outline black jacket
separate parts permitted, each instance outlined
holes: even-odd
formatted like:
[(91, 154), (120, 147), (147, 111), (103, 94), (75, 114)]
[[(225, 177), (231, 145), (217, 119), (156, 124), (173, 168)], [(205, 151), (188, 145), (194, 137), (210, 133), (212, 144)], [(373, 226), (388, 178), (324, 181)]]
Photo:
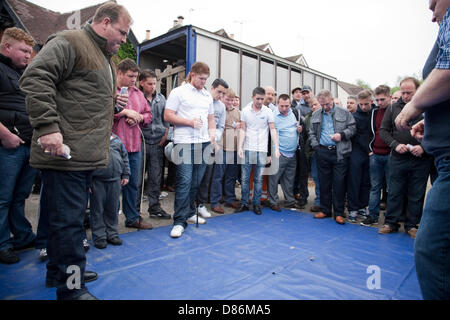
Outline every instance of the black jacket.
[[(398, 157), (410, 157), (412, 156), (409, 152), (404, 154), (400, 154), (395, 151), (396, 147), (400, 144), (408, 145), (409, 144), (415, 146), (421, 143), (411, 136), (410, 131), (399, 131), (396, 127), (395, 120), (402, 110), (406, 104), (401, 97), (397, 102), (388, 107), (385, 113), (380, 129), (380, 136), (384, 141), (391, 149), (391, 155)], [(412, 121), (413, 125), (423, 119), (423, 115), (421, 115)], [(425, 152), (422, 157), (429, 156)]]
[(25, 69), (17, 69), (13, 66), (10, 58), (0, 54), (0, 122), (11, 132), (17, 135), (29, 146), (31, 142), (31, 138), (33, 133), (33, 129), (30, 124), (28, 114), (26, 110), (25, 95), (19, 87), (19, 80)]
[[(367, 112), (362, 111), (358, 104), (356, 112), (352, 114), (356, 123), (356, 134), (352, 138), (352, 151), (356, 151), (368, 155), (369, 153), (369, 145), (372, 137), (371, 130), (371, 111)], [(374, 105), (371, 107), (373, 108), (376, 106)]]

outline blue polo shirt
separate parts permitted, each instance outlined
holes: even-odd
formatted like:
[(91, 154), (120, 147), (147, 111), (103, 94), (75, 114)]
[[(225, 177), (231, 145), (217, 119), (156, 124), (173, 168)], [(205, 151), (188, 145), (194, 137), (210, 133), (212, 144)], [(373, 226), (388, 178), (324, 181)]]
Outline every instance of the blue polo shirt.
[(286, 116), (279, 112), (278, 108), (273, 111), (274, 115), (275, 125), (277, 131), (279, 143), (279, 149), (280, 153), (289, 158), (293, 157), (298, 147), (298, 132), (297, 126), (298, 122), (292, 110), (289, 110), (288, 116)]
[(330, 111), (329, 115), (326, 111), (322, 111), (322, 122), (320, 140), (320, 145), (327, 146), (336, 146), (336, 144), (331, 138), (331, 136), (335, 134), (333, 119), (333, 116), (335, 112), (334, 106)]

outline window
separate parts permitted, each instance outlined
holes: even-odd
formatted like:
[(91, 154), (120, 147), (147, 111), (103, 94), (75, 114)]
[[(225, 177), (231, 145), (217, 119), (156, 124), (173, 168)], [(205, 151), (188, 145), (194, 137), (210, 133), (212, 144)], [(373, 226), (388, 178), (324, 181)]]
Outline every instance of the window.
[(277, 85), (276, 89), (277, 95), (284, 94), (288, 94), (289, 96), (289, 71), (287, 66), (279, 65), (277, 67)]
[[(309, 85), (314, 91), (314, 75), (311, 73), (305, 71), (303, 75), (303, 85)], [(316, 93), (315, 90), (314, 92)]]
[[(302, 75), (300, 71), (298, 70), (291, 69), (291, 76), (290, 91), (291, 91), (296, 87), (300, 86), (301, 87), (303, 85), (302, 80)], [(290, 95), (290, 92), (289, 93)]]
[(238, 95), (240, 94), (239, 89), (240, 91), (240, 68), (239, 53), (238, 51), (227, 49), (229, 48), (222, 47), (221, 52), (221, 73), (220, 77), (226, 81), (231, 89)]
[(210, 76), (207, 81), (205, 85), (208, 89), (212, 83), (218, 76), (218, 64), (219, 42), (199, 35), (197, 35), (197, 54), (196, 61), (205, 63), (209, 66), (210, 70)]
[(316, 75), (315, 78), (315, 87), (314, 92), (317, 93), (323, 89), (323, 78), (319, 76)]
[(275, 88), (275, 73), (274, 62), (272, 61), (265, 60), (261, 60), (261, 73), (260, 86), (263, 87), (270, 86)]
[(244, 53), (242, 56), (242, 83), (241, 102), (241, 106), (244, 107), (251, 102), (252, 94), (253, 90), (258, 86), (258, 62), (257, 57), (249, 54)]

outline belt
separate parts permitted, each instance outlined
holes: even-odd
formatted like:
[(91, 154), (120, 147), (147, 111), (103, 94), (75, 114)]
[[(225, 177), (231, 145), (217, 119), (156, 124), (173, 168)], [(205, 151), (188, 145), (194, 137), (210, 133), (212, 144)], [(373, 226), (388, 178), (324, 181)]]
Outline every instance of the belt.
[(330, 150), (335, 150), (336, 148), (336, 146), (328, 146), (320, 145), (320, 148)]

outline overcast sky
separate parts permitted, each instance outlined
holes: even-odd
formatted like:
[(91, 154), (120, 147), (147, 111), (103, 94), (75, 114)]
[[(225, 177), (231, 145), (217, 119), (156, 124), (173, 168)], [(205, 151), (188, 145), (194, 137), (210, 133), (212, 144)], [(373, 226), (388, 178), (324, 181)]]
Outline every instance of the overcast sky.
[[(139, 41), (143, 41), (145, 37), (145, 30), (150, 28), (152, 39), (168, 31), (173, 25), (173, 20), (180, 15), (185, 16), (185, 24), (191, 24), (213, 32), (224, 28), (228, 34), (235, 34), (235, 39), (253, 46), (269, 43), (277, 56), (286, 57), (303, 53), (310, 67), (353, 84), (358, 78), (368, 82), (373, 88), (380, 84), (396, 85), (398, 77), (415, 74), (421, 77), (421, 70), (437, 36), (439, 26), (431, 21), (431, 12), (428, 8), (429, 0), (270, 0), (250, 1), (244, 0), (210, 1), (198, 0), (117, 0), (130, 11), (134, 21), (132, 28)], [(54, 11), (69, 12), (105, 1), (99, 0), (82, 0), (72, 1), (50, 0), (29, 0), (34, 3)]]

